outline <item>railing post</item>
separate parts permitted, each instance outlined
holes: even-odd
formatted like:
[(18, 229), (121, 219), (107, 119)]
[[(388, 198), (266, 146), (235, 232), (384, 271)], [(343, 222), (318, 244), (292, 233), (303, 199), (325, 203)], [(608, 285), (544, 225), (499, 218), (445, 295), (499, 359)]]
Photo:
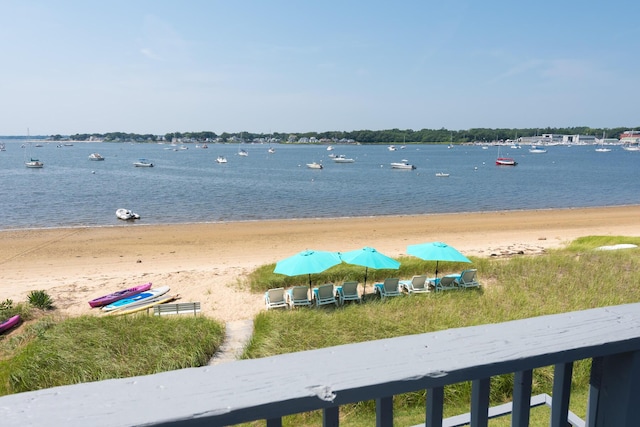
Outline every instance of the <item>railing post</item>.
[(568, 423), (568, 418), (571, 382), (573, 367), (573, 362), (555, 364), (554, 374), (553, 391), (552, 399), (551, 418), (550, 427), (566, 427)]
[(619, 427), (636, 427), (640, 418), (640, 351), (617, 354), (596, 359), (592, 363), (588, 408), (586, 416), (586, 427), (598, 427), (608, 425)]
[(532, 370), (515, 372), (514, 379), (513, 401), (511, 427), (527, 427), (529, 426), (532, 385)]
[(444, 387), (438, 387), (427, 390), (425, 423), (426, 427), (438, 427), (442, 425), (444, 396)]
[(266, 427), (282, 427), (282, 419), (280, 418), (275, 418), (273, 419), (267, 419), (266, 422)]
[(488, 427), (488, 421), (489, 396), (490, 388), (490, 378), (483, 378), (485, 379), (475, 380), (472, 383), (471, 410), (471, 427)]
[(376, 427), (393, 427), (393, 397), (389, 396), (376, 399)]
[(324, 408), (323, 411), (323, 422), (322, 427), (339, 427), (339, 406)]

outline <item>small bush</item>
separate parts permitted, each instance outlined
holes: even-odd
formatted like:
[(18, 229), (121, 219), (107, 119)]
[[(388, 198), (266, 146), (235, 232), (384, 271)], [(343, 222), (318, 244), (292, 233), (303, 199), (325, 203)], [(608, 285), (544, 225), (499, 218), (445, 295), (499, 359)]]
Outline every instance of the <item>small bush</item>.
[(53, 308), (53, 300), (45, 291), (41, 290), (36, 290), (38, 291), (33, 291), (29, 293), (28, 298), (29, 303), (33, 306), (44, 310), (48, 310)]

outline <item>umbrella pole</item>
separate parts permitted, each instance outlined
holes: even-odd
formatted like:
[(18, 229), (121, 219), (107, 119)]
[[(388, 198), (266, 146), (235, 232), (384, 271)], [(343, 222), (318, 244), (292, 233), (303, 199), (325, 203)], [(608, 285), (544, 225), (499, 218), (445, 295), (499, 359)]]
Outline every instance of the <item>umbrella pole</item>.
[(437, 280), (438, 274), (438, 262), (439, 262), (437, 259), (436, 264), (435, 277)]
[(310, 273), (308, 274), (309, 280), (309, 287), (310, 299), (313, 299), (312, 284), (311, 280)]
[(364, 302), (366, 290), (366, 285), (367, 277), (368, 267), (365, 267), (365, 273), (363, 289), (362, 299), (363, 301)]

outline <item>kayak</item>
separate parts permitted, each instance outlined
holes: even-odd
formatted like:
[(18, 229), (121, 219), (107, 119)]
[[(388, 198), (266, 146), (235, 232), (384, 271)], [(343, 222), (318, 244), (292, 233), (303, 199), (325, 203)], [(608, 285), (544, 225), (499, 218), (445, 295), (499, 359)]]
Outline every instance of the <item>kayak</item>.
[(107, 313), (116, 316), (140, 312), (161, 304), (173, 301), (180, 298), (179, 295), (164, 295), (158, 297), (149, 299), (145, 299), (127, 306), (121, 309), (117, 309)]
[(147, 291), (152, 287), (152, 283), (150, 282), (145, 284), (139, 285), (128, 289), (124, 289), (110, 294), (99, 297), (88, 302), (91, 307), (98, 307), (107, 305), (121, 299), (133, 296), (142, 292)]
[(147, 291), (134, 295), (130, 297), (121, 299), (113, 302), (112, 303), (102, 307), (102, 310), (108, 312), (129, 307), (133, 304), (149, 299), (158, 297), (167, 293), (171, 289), (167, 286), (151, 289)]
[(0, 333), (2, 333), (12, 328), (17, 325), (20, 321), (21, 319), (20, 315), (14, 315), (0, 324)]

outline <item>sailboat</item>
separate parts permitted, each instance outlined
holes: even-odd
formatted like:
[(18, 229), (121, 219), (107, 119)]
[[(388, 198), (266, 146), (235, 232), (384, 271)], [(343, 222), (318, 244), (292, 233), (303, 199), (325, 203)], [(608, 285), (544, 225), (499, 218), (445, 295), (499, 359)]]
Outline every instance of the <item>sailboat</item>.
[(239, 145), (238, 146), (238, 155), (240, 156), (247, 157), (249, 153), (244, 149), (240, 147), (244, 145), (244, 139), (242, 135), (241, 136), (241, 140)]
[[(44, 164), (43, 162), (37, 159), (30, 156), (30, 160), (25, 160), (25, 166), (28, 168), (43, 168)], [(31, 143), (29, 140), (29, 130), (27, 130), (27, 138), (26, 136), (27, 141), (26, 141), (29, 145), (29, 154), (31, 154)]]
[(612, 150), (609, 148), (605, 148), (604, 145), (605, 134), (603, 131), (603, 136), (601, 141), (600, 143), (595, 149), (596, 152), (609, 152)]

